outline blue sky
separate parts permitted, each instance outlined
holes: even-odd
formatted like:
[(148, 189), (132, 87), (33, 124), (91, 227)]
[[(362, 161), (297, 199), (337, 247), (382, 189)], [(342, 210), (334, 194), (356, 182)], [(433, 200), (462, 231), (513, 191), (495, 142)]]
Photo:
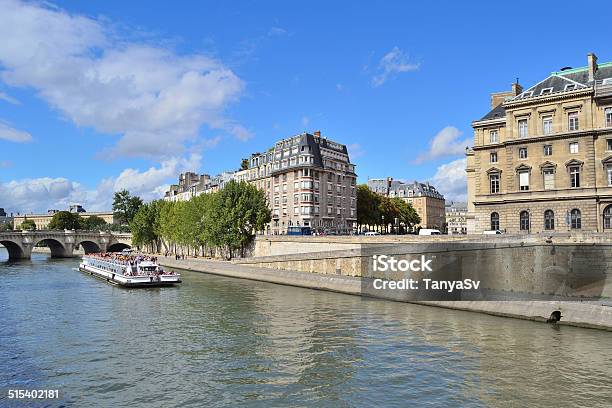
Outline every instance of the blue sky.
[(125, 187), (149, 200), (161, 196), (165, 186), (184, 170), (213, 173), (238, 167), (241, 158), (272, 145), (276, 140), (304, 131), (321, 130), (323, 135), (349, 145), (361, 181), (382, 176), (432, 181), (449, 198), (461, 199), (465, 191), (462, 150), (471, 137), (471, 121), (484, 115), (489, 108), (489, 93), (508, 89), (517, 76), (523, 85), (530, 85), (563, 66), (584, 66), (587, 52), (595, 52), (601, 61), (612, 61), (610, 13), (607, 2), (590, 2), (592, 12), (574, 11), (576, 2), (541, 3), (531, 2), (301, 2), (191, 2), (59, 1), (43, 3), (0, 0), (0, 175), (0, 206), (10, 211), (27, 212), (66, 207), (70, 202), (80, 202), (91, 209), (108, 209), (112, 192)]

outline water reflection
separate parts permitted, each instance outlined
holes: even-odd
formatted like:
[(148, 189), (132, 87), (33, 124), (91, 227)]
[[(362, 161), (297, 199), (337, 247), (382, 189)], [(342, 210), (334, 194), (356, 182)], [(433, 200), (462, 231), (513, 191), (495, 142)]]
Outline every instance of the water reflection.
[(359, 298), (351, 296), (185, 272), (182, 287), (132, 291), (114, 287), (73, 270), (76, 260), (51, 260), (36, 254), (31, 262), (0, 263), (0, 344), (0, 382), (16, 388), (47, 387), (60, 389), (67, 406), (148, 406), (157, 407), (188, 406), (330, 406), (509, 406), (609, 406), (612, 375), (612, 333), (530, 322), (407, 304)]

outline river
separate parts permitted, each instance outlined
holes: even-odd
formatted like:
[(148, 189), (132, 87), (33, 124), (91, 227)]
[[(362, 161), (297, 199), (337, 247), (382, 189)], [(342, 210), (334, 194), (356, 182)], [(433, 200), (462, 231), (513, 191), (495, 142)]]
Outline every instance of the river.
[[(553, 325), (379, 300), (365, 300), (354, 296), (185, 272), (181, 287), (156, 289), (125, 289), (112, 286), (74, 270), (79, 260), (57, 260), (35, 253), (32, 260), (8, 264), (6, 251), (0, 248), (0, 406), (133, 407), (396, 407), (421, 406), (508, 407), (522, 406), (555, 407), (608, 407), (612, 405), (612, 336), (610, 332)], [(58, 389), (61, 397), (56, 400), (18, 402), (7, 399), (7, 389)]]

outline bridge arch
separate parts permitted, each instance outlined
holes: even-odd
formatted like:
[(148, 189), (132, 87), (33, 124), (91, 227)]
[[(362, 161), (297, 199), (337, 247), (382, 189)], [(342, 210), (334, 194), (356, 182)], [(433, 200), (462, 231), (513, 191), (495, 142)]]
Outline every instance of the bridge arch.
[(55, 258), (70, 257), (72, 256), (72, 251), (67, 248), (63, 243), (53, 238), (44, 238), (34, 243), (33, 247), (42, 244), (50, 248), (51, 257)]
[(124, 249), (131, 249), (131, 246), (127, 244), (119, 242), (117, 242), (108, 246), (107, 251), (108, 252), (119, 252), (123, 250)]
[(1, 240), (0, 243), (2, 245), (6, 248), (9, 256), (9, 260), (22, 259), (26, 258), (25, 253), (22, 247), (18, 244), (12, 241), (5, 240)]
[(93, 253), (102, 252), (102, 250), (99, 244), (93, 241), (89, 240), (83, 240), (74, 245), (76, 250), (79, 246), (83, 248), (85, 254)]

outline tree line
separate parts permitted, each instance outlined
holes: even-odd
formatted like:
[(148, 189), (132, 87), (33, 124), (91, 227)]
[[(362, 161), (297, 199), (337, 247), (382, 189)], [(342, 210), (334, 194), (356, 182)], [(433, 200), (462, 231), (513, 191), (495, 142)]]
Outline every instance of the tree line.
[(174, 202), (159, 200), (144, 204), (138, 209), (130, 223), (133, 245), (147, 249), (152, 252), (183, 253), (190, 255), (224, 256), (230, 259), (238, 253), (242, 256), (258, 231), (263, 231), (272, 218), (264, 192), (249, 183), (231, 180), (224, 188), (217, 192), (196, 196), (187, 201)]
[(416, 211), (411, 204), (398, 197), (389, 197), (380, 195), (374, 192), (366, 185), (362, 184), (357, 187), (357, 221), (360, 232), (364, 226), (377, 228), (380, 232), (389, 232), (390, 227), (395, 233), (405, 233), (421, 222), (420, 218)]

